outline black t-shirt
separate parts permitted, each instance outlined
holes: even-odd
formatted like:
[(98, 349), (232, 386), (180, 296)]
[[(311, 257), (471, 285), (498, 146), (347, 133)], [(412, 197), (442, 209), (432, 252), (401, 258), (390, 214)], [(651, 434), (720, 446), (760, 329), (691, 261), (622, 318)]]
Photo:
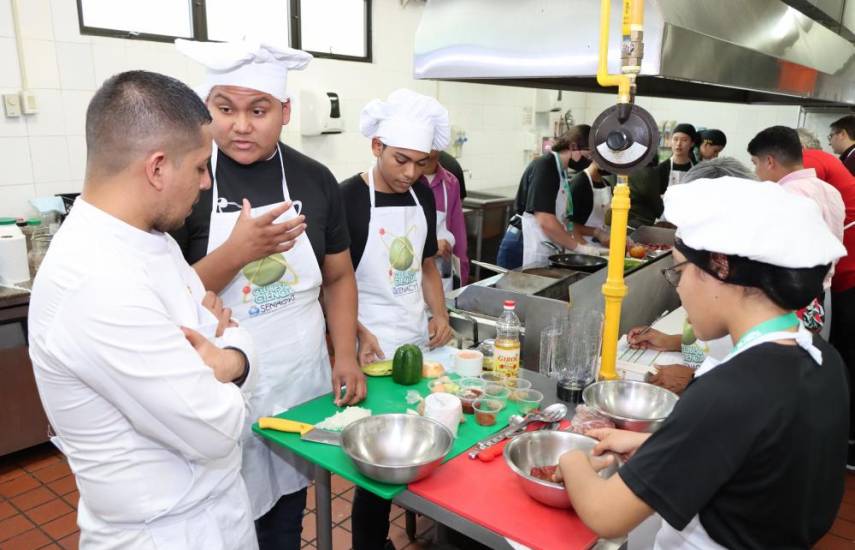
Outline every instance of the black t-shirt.
[[(347, 225), (351, 239), (350, 251), (354, 269), (358, 267), (367, 242), (371, 208), (369, 188), (359, 173), (341, 182), (341, 192), (344, 203), (347, 204), (346, 215)], [(422, 260), (435, 256), (438, 250), (436, 230), (436, 205), (432, 190), (422, 181), (417, 181), (412, 187), (423, 210), (427, 221), (427, 234), (423, 249)], [(414, 206), (415, 204), (410, 193), (384, 193), (377, 191), (376, 196), (376, 208), (391, 207)]]
[[(306, 232), (319, 265), (323, 267), (324, 255), (339, 253), (347, 249), (350, 243), (339, 186), (333, 174), (322, 164), (285, 145), (280, 143), (284, 156), (285, 177), (291, 200), (299, 200), (303, 203), (301, 213), (305, 215)], [(220, 151), (218, 156), (217, 173), (218, 195), (231, 203), (223, 211), (228, 212), (239, 211), (243, 198), (248, 199), (253, 207), (265, 206), (283, 201), (282, 177), (278, 152), (270, 159), (243, 166)], [(212, 206), (212, 188), (202, 192), (184, 226), (173, 233), (188, 263), (193, 264), (206, 255)]]
[(665, 423), (618, 472), (626, 485), (676, 529), (682, 530), (696, 514), (710, 537), (727, 548), (808, 548), (818, 541), (832, 525), (843, 495), (848, 433), (848, 400), (847, 381), (840, 355), (816, 335), (813, 343), (822, 351), (823, 365), (817, 365), (801, 347), (767, 343), (752, 347), (692, 382)]
[[(573, 205), (573, 215), (570, 217), (572, 222), (584, 225), (587, 221), (593, 211), (594, 195), (588, 175), (584, 172), (579, 172), (572, 177), (569, 181), (570, 192)], [(608, 188), (610, 183), (603, 179), (599, 182), (592, 182), (596, 188)]]
[(526, 167), (521, 178), (515, 202), (515, 206), (517, 214), (538, 212), (555, 213), (555, 203), (561, 180), (554, 157), (550, 152), (534, 160)]

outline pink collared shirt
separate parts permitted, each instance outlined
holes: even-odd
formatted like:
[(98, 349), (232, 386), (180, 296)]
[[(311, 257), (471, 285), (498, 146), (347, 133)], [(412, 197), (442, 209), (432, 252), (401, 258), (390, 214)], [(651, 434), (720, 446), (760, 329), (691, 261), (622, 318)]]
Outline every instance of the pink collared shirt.
[[(446, 227), (454, 236), (456, 242), (453, 247), (453, 254), (459, 258), (461, 267), (461, 286), (468, 284), (469, 264), (467, 252), (467, 242), (466, 229), (460, 196), (460, 188), (458, 180), (452, 173), (445, 169), (441, 165), (437, 165), (437, 170), (434, 179), (428, 182), (427, 178), (422, 176), (433, 192), (438, 212), (446, 212)], [(446, 193), (448, 198), (448, 205), (445, 204), (445, 197)], [(445, 185), (445, 193), (442, 189)]]
[(788, 191), (804, 196), (813, 200), (819, 205), (824, 219), (832, 233), (842, 241), (845, 215), (845, 207), (840, 192), (828, 183), (818, 178), (813, 168), (794, 171), (781, 178), (778, 182), (782, 187)]

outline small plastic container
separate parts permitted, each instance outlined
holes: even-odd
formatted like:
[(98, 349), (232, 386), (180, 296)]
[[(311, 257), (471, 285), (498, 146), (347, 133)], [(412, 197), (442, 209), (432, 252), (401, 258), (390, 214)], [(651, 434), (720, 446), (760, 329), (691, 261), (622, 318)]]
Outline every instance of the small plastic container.
[(496, 372), (483, 372), (480, 376), (481, 379), (488, 383), (503, 383), (504, 377), (500, 374)]
[(501, 401), (493, 399), (480, 399), (473, 402), (473, 407), (475, 416), (475, 420), (478, 425), (485, 426), (492, 426), (496, 424), (498, 414), (502, 409), (504, 405)]
[(504, 403), (508, 400), (511, 392), (504, 384), (494, 383), (488, 383), (484, 389), (484, 397), (488, 399), (492, 399), (500, 401)]
[(530, 389), (532, 385), (531, 381), (521, 378), (512, 377), (504, 379), (503, 384), (511, 391), (509, 399), (513, 401), (517, 400), (516, 396), (518, 392)]
[(539, 408), (544, 398), (543, 393), (537, 390), (531, 389), (524, 390), (518, 390), (514, 392), (516, 398), (515, 400), (518, 404), (520, 414), (525, 415), (538, 408)]
[(477, 399), (482, 399), (486, 383), (482, 380), (478, 378), (463, 378), (458, 381), (459, 388), (457, 394), (461, 401), (462, 409), (465, 414), (474, 414), (473, 404)]
[(455, 395), (459, 392), (459, 384), (445, 377), (439, 377), (441, 378), (434, 379), (428, 382), (428, 387), (431, 393), (447, 393)]

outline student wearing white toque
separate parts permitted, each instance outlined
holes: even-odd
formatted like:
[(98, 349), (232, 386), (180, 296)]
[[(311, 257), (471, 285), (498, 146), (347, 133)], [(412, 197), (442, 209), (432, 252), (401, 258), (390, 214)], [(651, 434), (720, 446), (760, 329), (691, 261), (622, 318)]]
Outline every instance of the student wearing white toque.
[(257, 548), (247, 490), (240, 474), (240, 436), (248, 415), (246, 404), (259, 370), (249, 333), (231, 322), (231, 312), (210, 292), (206, 294), (199, 277), (183, 258), (175, 241), (166, 232), (181, 226), (200, 192), (211, 185), (206, 168), (211, 152), (210, 114), (193, 91), (173, 78), (143, 71), (131, 71), (110, 77), (94, 95), (86, 114), (87, 167), (83, 191), (55, 238), (35, 280), (29, 307), (29, 351), (44, 410), (56, 435), (51, 439), (68, 459), (81, 495), (77, 515), (81, 548), (234, 550)]
[[(432, 150), (443, 150), (447, 146), (450, 134), (447, 110), (432, 98), (402, 88), (391, 93), (387, 101), (373, 100), (361, 112), (360, 127), (363, 135), (371, 139), (371, 150), (377, 161), (365, 172), (355, 175), (342, 183), (342, 192), (347, 206), (348, 228), (352, 238), (351, 253), (356, 273), (359, 297), (360, 362), (367, 363), (393, 355), (398, 346), (413, 343), (424, 348), (442, 346), (452, 337), (441, 280), (434, 258), (437, 253), (436, 208), (432, 190), (420, 179)], [(388, 534), (390, 502), (357, 488), (353, 508), (353, 545), (356, 550), (382, 548)]]
[[(264, 369), (244, 432), (243, 474), (249, 489), (261, 549), (300, 548), (302, 518), (312, 466), (298, 457), (260, 439), (249, 428), (258, 417), (276, 414), (332, 390), (338, 405), (354, 404), (365, 397), (365, 383), (356, 358), (356, 284), (348, 250), (349, 240), (338, 183), (327, 167), (280, 142), (280, 134), (292, 115), (286, 80), (290, 71), (303, 69), (312, 58), (309, 54), (267, 41), (246, 40), (228, 43), (206, 43), (177, 40), (176, 48), (206, 67), (206, 80), (197, 90), (211, 111), (214, 143), (210, 169), (213, 182), (211, 190), (202, 194), (183, 230), (175, 236), (207, 288), (218, 293), (244, 327), (255, 337)], [(336, 359), (332, 371), (325, 336), (328, 328)]]
[(679, 294), (697, 336), (705, 341), (729, 335), (735, 347), (723, 361), (707, 358), (663, 425), (653, 435), (609, 429), (589, 433), (600, 441), (594, 454), (610, 451), (632, 455), (615, 476), (605, 480), (596, 475), (597, 468), (613, 459), (571, 452), (561, 456), (559, 469), (576, 512), (587, 525), (606, 539), (626, 534), (654, 512), (664, 520), (656, 539), (656, 548), (810, 548), (831, 528), (843, 495), (848, 431), (846, 370), (837, 351), (800, 325), (794, 311), (819, 292), (832, 263), (846, 253), (844, 247), (827, 226), (816, 204), (768, 182), (754, 182), (733, 178), (718, 178), (670, 188), (665, 196), (665, 215), (678, 226), (673, 266), (662, 272)]

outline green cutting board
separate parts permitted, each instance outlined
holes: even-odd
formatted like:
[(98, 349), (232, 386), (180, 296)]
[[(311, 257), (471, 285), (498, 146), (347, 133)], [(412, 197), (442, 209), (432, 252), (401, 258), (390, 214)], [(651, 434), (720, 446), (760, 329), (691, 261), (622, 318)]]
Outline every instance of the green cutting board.
[[(338, 446), (302, 441), (299, 434), (288, 433), (267, 429), (260, 429), (255, 422), (253, 431), (265, 438), (326, 469), (385, 499), (391, 499), (404, 490), (407, 486), (385, 484), (368, 478), (359, 473), (348, 456)], [(405, 398), (407, 391), (416, 389), (423, 397), (429, 394), (427, 378), (412, 386), (401, 386), (388, 377), (367, 377), (368, 391), (366, 400), (358, 405), (372, 411), (372, 414), (403, 413), (409, 408)], [(485, 427), (477, 425), (473, 415), (465, 415), (466, 421), (459, 426), (458, 436), (444, 462), (466, 451), (476, 443), (507, 425), (509, 416), (518, 413), (518, 404), (509, 401), (507, 407), (500, 412), (495, 426)], [(333, 404), (332, 392), (292, 408), (277, 417), (313, 424), (317, 423), (341, 410)]]

